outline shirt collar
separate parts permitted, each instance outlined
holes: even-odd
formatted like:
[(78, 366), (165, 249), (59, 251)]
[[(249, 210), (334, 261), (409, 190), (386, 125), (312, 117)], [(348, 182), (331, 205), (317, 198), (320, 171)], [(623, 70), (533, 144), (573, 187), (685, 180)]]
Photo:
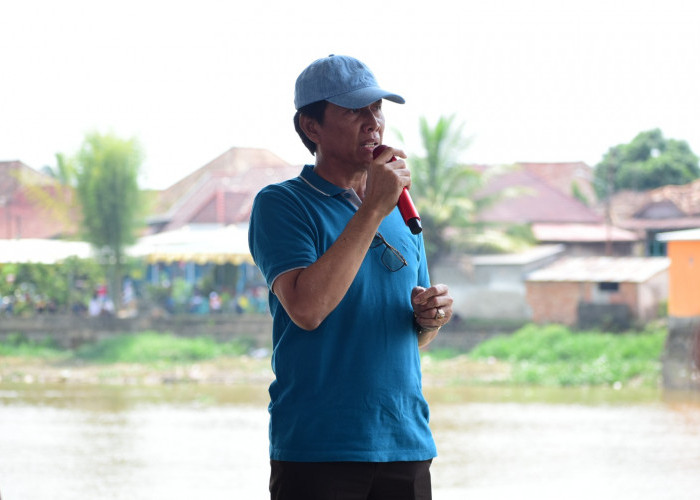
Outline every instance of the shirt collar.
[(312, 188), (318, 192), (326, 196), (331, 197), (339, 196), (349, 202), (356, 207), (361, 206), (361, 201), (353, 188), (344, 189), (335, 185), (316, 174), (312, 165), (305, 165), (299, 177)]

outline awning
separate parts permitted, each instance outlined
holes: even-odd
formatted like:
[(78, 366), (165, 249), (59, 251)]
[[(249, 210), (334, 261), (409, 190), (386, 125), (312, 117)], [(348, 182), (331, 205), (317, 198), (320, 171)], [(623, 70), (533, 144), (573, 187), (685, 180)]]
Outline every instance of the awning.
[(62, 261), (70, 257), (89, 258), (93, 256), (92, 250), (90, 244), (86, 242), (56, 240), (48, 239), (28, 239), (0, 239), (0, 263), (31, 263), (54, 264)]
[(207, 225), (188, 225), (176, 230), (159, 233), (140, 238), (137, 244), (130, 248), (127, 252), (132, 256), (145, 258), (150, 263), (194, 262), (200, 264), (210, 263), (239, 265), (243, 263), (254, 263), (248, 248), (248, 225), (211, 226)]

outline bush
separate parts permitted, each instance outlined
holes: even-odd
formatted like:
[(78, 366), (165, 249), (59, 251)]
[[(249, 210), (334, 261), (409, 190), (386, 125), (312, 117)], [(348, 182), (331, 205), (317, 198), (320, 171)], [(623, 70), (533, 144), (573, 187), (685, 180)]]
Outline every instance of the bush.
[(520, 383), (548, 385), (598, 385), (623, 383), (638, 378), (648, 384), (658, 384), (662, 354), (667, 333), (664, 329), (656, 327), (640, 333), (615, 334), (595, 331), (573, 332), (563, 325), (538, 326), (530, 324), (510, 335), (495, 338), (478, 345), (469, 355), (475, 359), (493, 358), (513, 364), (513, 382)]
[(104, 272), (97, 262), (91, 259), (80, 259), (72, 257), (59, 264), (22, 263), (18, 264), (0, 264), (0, 299), (5, 296), (12, 305), (13, 314), (24, 315), (29, 315), (42, 310), (57, 310), (66, 311), (75, 303), (87, 304), (93, 292), (98, 284), (104, 281)]
[(0, 342), (0, 356), (17, 357), (29, 357), (48, 358), (61, 356), (65, 353), (60, 350), (52, 340), (48, 338), (38, 342), (30, 340), (24, 335), (20, 333), (12, 333), (7, 336), (4, 341)]
[(182, 338), (169, 334), (163, 334), (155, 332), (145, 332), (137, 335), (126, 334), (102, 340), (96, 343), (81, 346), (75, 353), (75, 357), (85, 360), (104, 363), (115, 363), (119, 362), (128, 363), (185, 362), (211, 359), (222, 356), (232, 356), (245, 354), (250, 347), (243, 341), (235, 341), (224, 343), (220, 343), (209, 337)]

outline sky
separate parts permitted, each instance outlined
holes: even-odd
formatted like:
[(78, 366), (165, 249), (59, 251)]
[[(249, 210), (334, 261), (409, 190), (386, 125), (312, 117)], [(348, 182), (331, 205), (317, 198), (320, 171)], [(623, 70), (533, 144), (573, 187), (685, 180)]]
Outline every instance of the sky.
[(143, 188), (164, 189), (233, 147), (265, 148), (291, 164), (314, 163), (292, 125), (294, 81), (310, 62), (330, 54), (348, 54), (369, 65), (382, 87), (407, 99), (404, 105), (387, 102), (384, 107), (387, 124), (384, 143), (421, 155), (418, 120), (423, 116), (432, 124), (441, 116), (454, 116), (472, 142), (461, 158), (463, 162), (489, 164), (583, 161), (594, 167), (613, 145), (629, 142), (640, 132), (660, 127), (665, 137), (687, 141), (696, 155), (700, 152), (700, 3), (693, 0), (456, 0), (351, 2), (327, 0), (188, 1), (170, 0), (21, 0), (0, 3), (0, 160), (19, 160), (35, 169), (56, 165), (55, 154), (75, 155), (88, 132), (110, 133), (139, 140), (145, 154), (140, 181)]

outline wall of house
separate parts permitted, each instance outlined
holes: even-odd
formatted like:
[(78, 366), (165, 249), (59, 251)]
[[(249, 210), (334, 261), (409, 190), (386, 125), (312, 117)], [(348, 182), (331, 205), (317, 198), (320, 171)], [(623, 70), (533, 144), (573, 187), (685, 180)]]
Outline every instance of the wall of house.
[(667, 248), (668, 256), (671, 260), (669, 271), (670, 288), (669, 293), (669, 315), (680, 318), (700, 316), (700, 241), (669, 241)]
[(468, 318), (529, 321), (532, 314), (526, 295), (525, 278), (528, 274), (555, 261), (563, 252), (564, 248), (560, 245), (537, 247), (522, 254), (483, 256), (454, 255), (440, 260), (431, 266), (431, 278), (433, 283), (446, 283), (454, 300), (453, 309), (461, 318)]
[[(630, 316), (629, 320), (633, 322), (644, 322), (658, 317), (659, 304), (667, 297), (667, 273), (663, 271), (644, 283), (620, 283), (617, 291), (601, 290), (599, 284), (594, 282), (526, 282), (527, 300), (532, 310), (532, 320), (537, 323), (554, 322), (574, 326), (580, 322), (579, 313), (579, 302), (601, 307), (594, 309), (602, 312), (606, 310), (604, 306), (610, 306), (608, 313), (619, 312), (619, 306), (625, 305), (629, 310)], [(592, 323), (588, 319), (584, 322), (588, 325)]]
[(625, 304), (636, 314), (638, 310), (638, 283), (619, 283), (619, 289), (615, 291), (602, 290), (599, 283), (585, 283), (585, 294), (582, 300), (596, 304)]
[(532, 321), (536, 323), (559, 323), (569, 326), (575, 326), (577, 322), (578, 302), (587, 294), (584, 283), (568, 282), (526, 282), (526, 297), (532, 311)]
[[(560, 242), (566, 246), (566, 256), (577, 257), (594, 257), (607, 255), (607, 246), (605, 242), (588, 243), (566, 242)], [(645, 253), (643, 245), (636, 242), (613, 242), (611, 249), (611, 255), (616, 257), (631, 256), (641, 256)]]
[(669, 294), (669, 273), (665, 271), (656, 275), (644, 283), (639, 285), (637, 291), (638, 295), (637, 302), (637, 316), (639, 321), (646, 322), (659, 317), (659, 308), (660, 304), (668, 300)]

